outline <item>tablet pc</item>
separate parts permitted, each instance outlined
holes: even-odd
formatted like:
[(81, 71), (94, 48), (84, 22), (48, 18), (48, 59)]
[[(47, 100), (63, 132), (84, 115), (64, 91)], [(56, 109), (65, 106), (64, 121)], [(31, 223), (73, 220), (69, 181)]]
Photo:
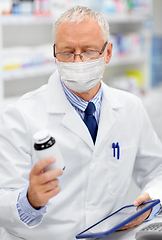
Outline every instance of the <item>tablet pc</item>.
[(152, 208), (156, 205), (160, 203), (160, 200), (158, 199), (154, 200), (153, 200), (142, 203), (139, 207), (135, 207), (132, 203), (132, 205), (127, 205), (114, 212), (96, 223), (83, 231), (77, 235), (76, 234), (76, 239), (91, 238), (95, 238), (104, 237), (114, 232), (127, 224), (141, 215)]

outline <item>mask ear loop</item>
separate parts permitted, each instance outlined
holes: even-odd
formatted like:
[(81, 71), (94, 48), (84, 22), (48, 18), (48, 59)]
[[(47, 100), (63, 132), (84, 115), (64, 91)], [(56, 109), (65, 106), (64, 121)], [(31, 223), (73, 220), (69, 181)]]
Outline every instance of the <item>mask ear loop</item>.
[(100, 79), (103, 79), (103, 74), (105, 69), (106, 63), (106, 51), (107, 47), (106, 46), (105, 52), (103, 57), (104, 59), (104, 63), (103, 68), (101, 74), (102, 74), (102, 78)]
[(102, 74), (102, 78), (100, 79), (103, 79), (103, 74), (105, 69), (106, 63), (106, 59), (107, 51), (107, 47), (108, 43), (107, 43), (105, 48), (104, 51), (104, 57), (103, 55), (104, 60), (104, 64), (103, 69), (101, 73)]
[(107, 48), (108, 42), (104, 51), (104, 62), (106, 66), (106, 58), (107, 52)]

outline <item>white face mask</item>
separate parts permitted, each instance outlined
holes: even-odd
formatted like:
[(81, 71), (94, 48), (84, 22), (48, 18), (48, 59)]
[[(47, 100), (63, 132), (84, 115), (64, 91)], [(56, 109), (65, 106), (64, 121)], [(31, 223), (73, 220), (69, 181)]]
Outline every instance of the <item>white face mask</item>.
[(85, 92), (93, 88), (101, 79), (104, 71), (105, 65), (104, 57), (98, 59), (84, 62), (76, 62), (72, 63), (66, 62), (61, 62), (57, 61), (57, 64), (58, 70), (61, 76), (61, 79), (69, 89), (73, 90), (73, 91), (81, 93), (81, 92)]

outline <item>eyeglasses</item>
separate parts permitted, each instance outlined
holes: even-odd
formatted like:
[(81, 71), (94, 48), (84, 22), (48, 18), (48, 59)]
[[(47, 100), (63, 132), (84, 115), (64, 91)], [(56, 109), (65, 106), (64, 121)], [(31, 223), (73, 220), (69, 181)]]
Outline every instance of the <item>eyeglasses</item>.
[(100, 56), (104, 51), (106, 47), (107, 43), (106, 41), (101, 51), (100, 52), (98, 51), (91, 51), (83, 52), (79, 54), (72, 53), (66, 52), (61, 52), (55, 53), (55, 43), (53, 46), (53, 52), (55, 59), (56, 57), (58, 61), (63, 62), (74, 62), (75, 58), (75, 56), (80, 56), (81, 59), (84, 63), (84, 61), (88, 61), (96, 59), (100, 57)]

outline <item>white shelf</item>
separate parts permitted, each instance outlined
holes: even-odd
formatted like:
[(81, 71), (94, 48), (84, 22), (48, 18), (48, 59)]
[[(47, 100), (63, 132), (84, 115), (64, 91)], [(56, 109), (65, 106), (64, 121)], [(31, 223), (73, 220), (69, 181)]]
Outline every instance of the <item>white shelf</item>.
[(120, 14), (113, 14), (105, 15), (105, 17), (109, 23), (118, 23), (116, 24), (125, 23), (135, 23), (142, 22), (146, 19), (146, 15), (145, 15), (141, 13), (142, 14), (132, 13), (124, 14), (118, 13)]
[[(33, 25), (49, 24), (53, 24), (56, 19), (56, 17), (52, 15), (48, 16), (44, 16), (26, 15), (14, 15), (10, 14), (12, 15), (3, 15), (2, 18), (2, 22), (3, 26), (14, 25), (28, 25), (35, 24)], [(125, 14), (117, 13), (110, 13), (109, 15), (105, 15), (105, 17), (109, 23), (119, 23), (117, 24), (124, 23), (136, 23), (145, 21), (146, 15), (142, 12), (139, 14), (132, 12), (130, 13)]]
[(132, 64), (141, 63), (145, 61), (146, 61), (146, 57), (145, 54), (141, 55), (143, 54), (136, 55), (130, 54), (132, 55), (122, 56), (113, 56), (112, 59), (108, 65), (109, 67), (113, 67), (114, 65), (114, 67), (120, 65), (120, 66), (124, 65), (128, 65)]
[[(6, 81), (14, 80), (18, 79), (22, 79), (30, 77), (38, 77), (44, 75), (49, 75), (53, 73), (56, 69), (56, 65), (54, 63), (50, 63), (50, 64), (34, 66), (29, 68), (25, 68), (16, 70), (4, 71), (3, 74), (3, 79)], [(141, 63), (145, 61), (146, 61), (146, 57), (143, 55), (136, 55), (138, 56), (132, 55), (128, 55), (130, 56), (117, 56), (113, 58), (107, 66), (108, 67), (114, 67), (120, 65), (120, 66), (124, 65), (128, 65), (132, 64)]]
[(14, 15), (10, 14), (12, 15), (3, 15), (2, 18), (2, 22), (3, 26), (18, 25), (31, 25), (35, 24), (33, 25), (49, 24), (53, 24), (55, 20), (53, 16), (43, 16), (27, 15)]
[(12, 70), (3, 72), (3, 77), (4, 81), (16, 80), (21, 79), (27, 78), (38, 77), (44, 75), (49, 75), (53, 73), (55, 71), (56, 67), (54, 63), (52, 65), (52, 63), (50, 64), (34, 66), (29, 68), (25, 68), (16, 70)]

